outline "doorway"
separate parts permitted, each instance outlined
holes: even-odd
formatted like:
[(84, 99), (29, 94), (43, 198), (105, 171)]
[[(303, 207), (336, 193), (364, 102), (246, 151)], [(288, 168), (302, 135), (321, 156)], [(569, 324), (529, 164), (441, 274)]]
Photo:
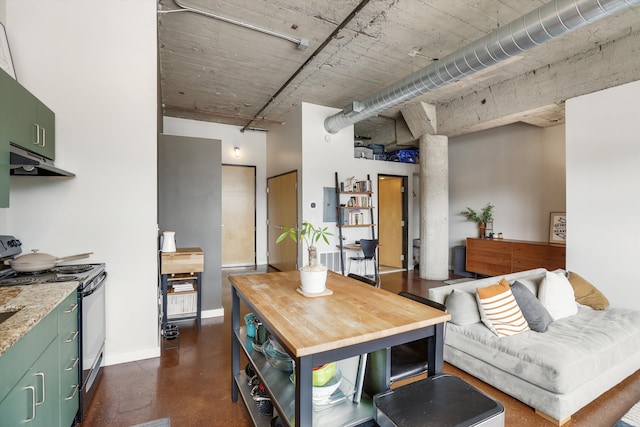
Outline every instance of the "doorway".
[(256, 266), (256, 166), (222, 165), (222, 172), (222, 249), (222, 264), (223, 268), (235, 267)]
[(297, 203), (298, 198), (297, 193), (297, 171), (292, 171), (284, 174), (271, 177), (267, 179), (267, 219), (268, 227), (267, 231), (268, 247), (268, 265), (280, 271), (288, 271), (297, 269), (298, 253), (298, 247), (297, 243), (290, 239), (286, 239), (276, 245), (275, 241), (282, 232), (282, 226), (297, 227)]
[(408, 186), (408, 176), (378, 175), (378, 226), (379, 240), (378, 257), (381, 274), (392, 271), (407, 269), (407, 247), (408, 233), (407, 229), (408, 211), (408, 203), (406, 193)]

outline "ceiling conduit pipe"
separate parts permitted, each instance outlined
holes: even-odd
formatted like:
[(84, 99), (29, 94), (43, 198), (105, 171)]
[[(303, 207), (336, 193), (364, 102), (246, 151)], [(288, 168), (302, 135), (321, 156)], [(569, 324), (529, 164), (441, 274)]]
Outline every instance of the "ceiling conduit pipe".
[(360, 102), (354, 102), (340, 112), (325, 119), (324, 126), (329, 133), (336, 133), (342, 128), (376, 115), (382, 111), (489, 67), (572, 31), (639, 4), (640, 0), (555, 0), (519, 18), (455, 52), (448, 55)]

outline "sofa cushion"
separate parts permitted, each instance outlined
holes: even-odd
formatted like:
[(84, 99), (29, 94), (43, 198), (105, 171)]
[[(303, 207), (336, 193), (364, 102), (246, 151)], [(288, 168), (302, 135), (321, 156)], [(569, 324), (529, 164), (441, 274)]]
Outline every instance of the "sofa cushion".
[(498, 284), (476, 289), (477, 300), (482, 322), (493, 332), (500, 337), (505, 337), (513, 335), (529, 330), (529, 327), (512, 293), (508, 281), (503, 278)]
[(538, 289), (538, 298), (542, 304), (548, 311), (552, 318), (556, 320), (576, 314), (578, 309), (575, 299), (573, 288), (566, 277), (562, 274), (554, 272), (547, 272)]
[(581, 304), (589, 306), (596, 310), (601, 310), (606, 308), (610, 305), (608, 299), (593, 285), (575, 272), (569, 272), (569, 276), (568, 279), (574, 291), (576, 301)]
[(545, 332), (550, 324), (554, 321), (549, 313), (542, 304), (528, 288), (517, 279), (511, 287), (511, 291), (519, 306), (529, 326), (533, 331), (540, 332)]
[(564, 318), (553, 322), (544, 334), (526, 332), (504, 339), (498, 338), (480, 323), (463, 327), (451, 324), (447, 325), (445, 340), (446, 344), (501, 370), (512, 374), (540, 387), (555, 393), (566, 393), (574, 390), (608, 367), (623, 363), (640, 352), (640, 311), (615, 308), (597, 311), (587, 307), (580, 307), (577, 315)]
[(481, 322), (480, 316), (476, 299), (472, 293), (459, 290), (453, 290), (447, 298), (445, 303), (447, 311), (451, 316), (451, 322), (458, 325), (468, 325)]

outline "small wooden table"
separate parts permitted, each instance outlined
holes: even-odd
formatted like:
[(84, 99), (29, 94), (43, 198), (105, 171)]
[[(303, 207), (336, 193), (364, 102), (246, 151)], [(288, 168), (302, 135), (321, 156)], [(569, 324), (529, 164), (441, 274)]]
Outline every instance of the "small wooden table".
[[(160, 262), (161, 284), (161, 288), (163, 299), (162, 330), (165, 329), (168, 320), (177, 321), (182, 320), (195, 319), (199, 331), (201, 328), (201, 302), (202, 280), (202, 273), (204, 270), (204, 256), (202, 248), (177, 248), (175, 252), (162, 252)], [(194, 274), (196, 282), (196, 312), (193, 314), (177, 315), (169, 319), (167, 314), (168, 294), (168, 290), (169, 282), (173, 279), (190, 281)]]
[[(291, 271), (230, 277), (232, 288), (232, 400), (237, 402), (240, 371), (240, 346), (244, 339), (244, 328), (240, 329), (240, 299), (261, 319), (270, 333), (278, 338), (295, 361), (296, 380), (294, 397), (294, 409), (282, 416), (286, 419), (295, 419), (295, 426), (311, 426), (315, 416), (312, 403), (312, 368), (326, 363), (376, 351), (423, 338), (429, 339), (427, 355), (429, 376), (442, 373), (443, 361), (444, 323), (450, 319), (449, 314), (381, 289), (329, 271), (326, 285), (334, 294), (325, 297), (307, 298), (295, 291), (300, 286), (299, 271)], [(281, 402), (274, 402), (275, 407), (286, 412), (288, 408)], [(389, 386), (387, 380), (377, 391), (385, 391)], [(389, 378), (388, 370), (382, 377)]]

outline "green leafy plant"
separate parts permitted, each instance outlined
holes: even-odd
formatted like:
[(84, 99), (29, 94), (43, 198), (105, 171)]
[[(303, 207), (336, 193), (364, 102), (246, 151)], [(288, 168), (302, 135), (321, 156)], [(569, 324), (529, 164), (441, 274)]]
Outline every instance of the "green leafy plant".
[(473, 221), (477, 223), (487, 223), (493, 221), (493, 212), (494, 204), (488, 203), (481, 211), (479, 215), (475, 210), (468, 207), (463, 211), (459, 214), (465, 216), (467, 220)]
[(314, 244), (318, 242), (321, 238), (327, 244), (329, 244), (328, 237), (334, 235), (328, 231), (328, 227), (323, 227), (315, 226), (307, 221), (303, 221), (301, 228), (282, 226), (283, 231), (276, 240), (276, 243), (280, 243), (288, 237), (297, 243), (301, 239), (303, 239), (307, 247), (309, 255), (309, 266), (314, 267), (319, 265), (317, 255), (317, 249)]

